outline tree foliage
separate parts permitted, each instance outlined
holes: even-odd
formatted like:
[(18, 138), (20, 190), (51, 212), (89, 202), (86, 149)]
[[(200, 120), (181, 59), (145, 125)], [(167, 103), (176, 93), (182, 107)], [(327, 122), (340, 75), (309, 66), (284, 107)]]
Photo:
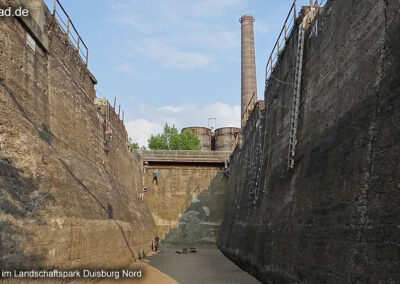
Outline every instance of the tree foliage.
[(129, 140), (130, 147), (134, 150), (138, 150), (140, 149), (142, 150), (146, 150), (146, 147), (144, 146), (140, 147), (138, 143), (134, 142), (133, 141), (130, 137)]
[(131, 148), (134, 150), (138, 150), (139, 148), (139, 144), (134, 142), (130, 144)]
[(130, 147), (134, 150), (138, 150), (139, 148), (139, 144), (133, 141), (132, 138), (129, 137), (128, 142), (129, 140)]
[(189, 130), (187, 130), (179, 134), (177, 129), (174, 124), (171, 128), (166, 122), (163, 133), (155, 135), (151, 135), (150, 139), (147, 141), (149, 142), (148, 147), (153, 150), (200, 150), (201, 146), (199, 138), (195, 134)]

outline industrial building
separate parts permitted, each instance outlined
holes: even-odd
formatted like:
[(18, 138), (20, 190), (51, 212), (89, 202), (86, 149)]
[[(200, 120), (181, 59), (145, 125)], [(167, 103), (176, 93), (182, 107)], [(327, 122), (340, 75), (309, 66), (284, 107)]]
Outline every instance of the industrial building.
[(203, 151), (232, 151), (237, 147), (235, 146), (241, 145), (241, 129), (234, 127), (224, 127), (216, 129), (214, 133), (210, 128), (193, 126), (194, 127), (186, 127), (182, 129), (182, 132), (188, 130), (192, 131), (200, 139), (200, 143)]

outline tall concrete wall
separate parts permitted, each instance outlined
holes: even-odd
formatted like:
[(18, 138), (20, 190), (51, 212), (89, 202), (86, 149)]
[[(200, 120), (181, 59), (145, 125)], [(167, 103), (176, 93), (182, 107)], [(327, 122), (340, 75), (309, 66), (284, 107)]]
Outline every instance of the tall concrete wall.
[[(263, 281), (270, 283), (395, 283), (400, 281), (399, 214), (400, 154), (400, 111), (400, 4), (398, 0), (364, 1), (335, 0), (328, 2), (324, 10), (313, 22), (306, 36), (298, 137), (295, 167), (291, 172), (286, 171), (293, 87), (273, 79), (266, 93), (266, 112), (255, 111), (243, 132), (243, 148), (235, 150), (232, 157), (227, 205), (218, 242), (221, 249), (233, 260)], [(273, 76), (284, 82), (294, 82), (295, 39), (292, 34)]]
[[(146, 197), (146, 201), (151, 211), (158, 230), (158, 233), (163, 243), (178, 244), (184, 243), (189, 244), (197, 244), (201, 243), (214, 244), (218, 233), (222, 217), (223, 209), (226, 200), (227, 184), (227, 178), (222, 179), (221, 170), (216, 166), (181, 164), (174, 164), (169, 164), (150, 166), (146, 171), (146, 179), (145, 183), (148, 190)], [(159, 181), (158, 186), (152, 183), (153, 173), (155, 169), (159, 169)]]
[[(25, 19), (9, 18), (0, 18), (0, 185), (0, 262), (2, 268), (29, 268), (46, 267), (67, 269), (80, 268), (119, 268), (125, 266), (150, 249), (151, 241), (156, 232), (152, 217), (145, 204), (139, 202), (136, 197), (142, 188), (142, 161), (139, 155), (130, 152), (127, 146), (127, 135), (124, 126), (115, 114), (110, 116), (109, 121), (114, 131), (110, 152), (104, 152), (104, 117), (94, 104), (95, 93), (94, 86), (95, 80), (50, 15), (45, 6), (41, 6), (43, 16), (38, 23), (32, 16)], [(37, 41), (35, 51), (26, 45), (27, 32)]]

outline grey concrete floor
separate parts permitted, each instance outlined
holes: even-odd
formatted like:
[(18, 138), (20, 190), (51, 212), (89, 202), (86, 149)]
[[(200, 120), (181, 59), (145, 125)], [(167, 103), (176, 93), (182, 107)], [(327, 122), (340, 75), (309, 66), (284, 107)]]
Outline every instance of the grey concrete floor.
[(182, 284), (213, 284), (236, 283), (245, 284), (260, 283), (257, 279), (247, 273), (222, 254), (216, 247), (196, 247), (198, 253), (180, 254), (175, 253), (176, 250), (182, 250), (182, 247), (170, 247), (166, 248), (161, 246), (160, 250), (161, 252), (149, 258), (149, 264), (161, 271)]

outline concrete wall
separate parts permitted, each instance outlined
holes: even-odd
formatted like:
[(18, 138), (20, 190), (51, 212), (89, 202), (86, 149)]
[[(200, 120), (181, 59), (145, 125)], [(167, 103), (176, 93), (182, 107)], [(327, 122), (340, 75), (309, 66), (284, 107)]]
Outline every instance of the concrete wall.
[[(373, 0), (361, 1), (336, 0), (328, 2), (324, 10), (312, 24), (306, 38), (298, 139), (295, 168), (288, 173), (287, 164), (290, 119), (293, 95), (293, 86), (273, 80), (266, 94), (266, 112), (255, 111), (243, 133), (243, 147), (233, 153), (227, 205), (218, 242), (224, 253), (264, 282), (273, 283), (379, 283), (394, 283), (400, 281), (399, 214), (400, 158), (400, 118), (399, 114), (400, 98), (400, 5), (398, 0), (377, 1)], [(295, 40), (292, 35), (273, 76), (289, 84), (294, 78)]]
[[(228, 186), (227, 178), (222, 179), (221, 170), (216, 166), (181, 164), (166, 164), (150, 166), (146, 172), (146, 185), (148, 192), (146, 196), (146, 200), (155, 222), (158, 230), (158, 234), (164, 243), (185, 243), (189, 244), (208, 243), (215, 243), (222, 217), (223, 208), (226, 200), (227, 184)], [(152, 184), (153, 170), (159, 169), (159, 185)]]
[[(114, 133), (110, 153), (104, 152), (104, 117), (94, 104), (94, 78), (78, 57), (77, 53), (66, 40), (46, 8), (39, 24), (35, 19), (0, 18), (0, 183), (0, 261), (2, 268), (20, 268), (47, 267), (69, 269), (86, 267), (99, 268), (110, 268), (123, 267), (150, 249), (150, 243), (155, 234), (155, 227), (147, 207), (136, 199), (142, 188), (142, 162), (140, 156), (128, 151), (126, 129), (115, 114), (109, 117)], [(37, 40), (36, 51), (31, 50), (26, 44), (27, 31)], [(47, 36), (45, 41), (39, 40), (43, 35)]]

